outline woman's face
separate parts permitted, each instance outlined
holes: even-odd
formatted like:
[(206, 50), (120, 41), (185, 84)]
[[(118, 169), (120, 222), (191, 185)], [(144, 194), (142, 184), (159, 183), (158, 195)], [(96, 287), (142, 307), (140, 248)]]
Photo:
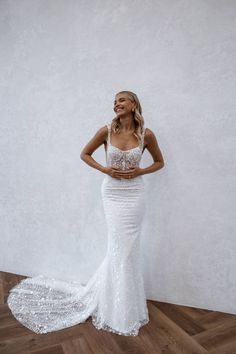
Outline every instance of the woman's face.
[(132, 110), (135, 106), (134, 104), (129, 98), (126, 94), (118, 94), (115, 96), (114, 105), (114, 110), (117, 116), (126, 115), (131, 113), (132, 115)]

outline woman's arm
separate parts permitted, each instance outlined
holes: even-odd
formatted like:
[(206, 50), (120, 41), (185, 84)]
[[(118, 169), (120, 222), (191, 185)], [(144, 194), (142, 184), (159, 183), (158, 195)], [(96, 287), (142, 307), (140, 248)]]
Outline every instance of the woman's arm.
[(99, 129), (93, 137), (85, 146), (81, 152), (80, 157), (82, 160), (90, 166), (104, 173), (106, 168), (94, 160), (91, 155), (92, 155), (95, 150), (104, 143), (104, 142), (107, 138), (108, 130), (107, 126), (103, 126), (103, 127)]
[(149, 128), (146, 128), (145, 135), (145, 141), (146, 145), (145, 146), (149, 152), (152, 156), (154, 163), (151, 165), (145, 168), (142, 168), (142, 175), (154, 172), (164, 167), (164, 160), (155, 135)]

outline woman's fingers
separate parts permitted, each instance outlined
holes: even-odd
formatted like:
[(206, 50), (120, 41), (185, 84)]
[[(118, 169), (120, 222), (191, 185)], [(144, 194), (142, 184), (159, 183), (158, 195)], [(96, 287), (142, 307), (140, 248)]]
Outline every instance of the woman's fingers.
[(118, 171), (114, 174), (119, 175), (128, 175), (135, 170), (133, 169), (135, 168), (129, 170), (123, 171)]
[(114, 166), (114, 168), (112, 165), (113, 173), (113, 177), (118, 178), (116, 179), (127, 178), (125, 179), (131, 178), (130, 174), (135, 170), (135, 167), (131, 166), (128, 167), (128, 170), (122, 170), (118, 167)]

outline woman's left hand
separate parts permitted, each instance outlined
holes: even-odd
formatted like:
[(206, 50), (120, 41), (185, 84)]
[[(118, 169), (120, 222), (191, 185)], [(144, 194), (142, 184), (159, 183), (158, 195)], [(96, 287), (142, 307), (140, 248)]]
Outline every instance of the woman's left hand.
[(129, 179), (134, 178), (140, 175), (142, 175), (142, 168), (141, 168), (137, 166), (131, 166), (126, 170), (116, 170), (115, 174), (117, 177)]

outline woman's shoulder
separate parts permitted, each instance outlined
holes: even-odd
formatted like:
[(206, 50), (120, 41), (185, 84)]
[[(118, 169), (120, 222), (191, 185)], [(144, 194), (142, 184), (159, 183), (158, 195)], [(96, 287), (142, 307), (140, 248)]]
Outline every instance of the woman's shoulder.
[(96, 135), (98, 135), (101, 139), (106, 140), (107, 140), (108, 137), (109, 123), (108, 123), (104, 125), (98, 129)]
[(144, 130), (143, 131), (144, 137), (147, 137), (150, 133), (150, 129), (148, 127), (144, 126), (143, 127)]
[(107, 132), (110, 127), (111, 129), (111, 123), (104, 123), (106, 124), (102, 126), (98, 129), (103, 132)]
[(154, 133), (150, 128), (146, 127), (144, 128), (145, 130), (145, 136), (150, 136), (154, 135)]
[(144, 137), (145, 143), (148, 143), (156, 139), (156, 136), (154, 132), (150, 128), (146, 127), (145, 126)]
[(101, 126), (103, 127), (98, 128), (95, 135), (99, 137), (100, 138), (104, 138), (105, 140), (108, 134), (108, 128), (107, 124), (105, 125)]

